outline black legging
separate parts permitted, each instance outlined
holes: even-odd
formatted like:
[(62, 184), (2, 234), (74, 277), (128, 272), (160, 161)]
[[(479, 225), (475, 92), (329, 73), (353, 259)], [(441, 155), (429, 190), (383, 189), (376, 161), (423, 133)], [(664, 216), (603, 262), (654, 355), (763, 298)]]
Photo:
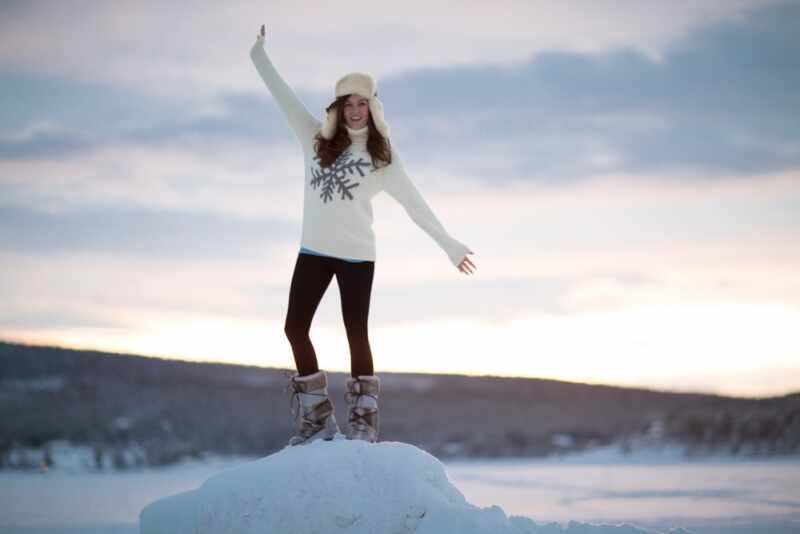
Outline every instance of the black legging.
[(331, 257), (303, 253), (298, 253), (290, 288), (288, 308), (285, 324), (285, 333), (291, 345), (299, 376), (306, 376), (319, 371), (316, 355), (309, 336), (310, 325), (319, 303), (335, 273), (340, 293), (342, 311), (351, 355), (351, 376), (366, 375), (374, 375), (372, 357), (368, 337), (368, 316), (375, 261), (370, 261), (354, 263)]

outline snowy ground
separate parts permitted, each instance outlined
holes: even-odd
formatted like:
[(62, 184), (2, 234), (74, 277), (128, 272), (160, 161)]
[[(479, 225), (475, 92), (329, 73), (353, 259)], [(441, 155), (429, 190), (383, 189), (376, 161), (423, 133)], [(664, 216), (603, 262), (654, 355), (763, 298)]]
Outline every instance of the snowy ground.
[[(677, 450), (640, 452), (631, 457), (621, 455), (613, 448), (585, 454), (542, 460), (464, 460), (445, 463), (448, 477), (471, 503), (481, 506), (498, 505), (508, 514), (529, 516), (539, 521), (598, 523), (627, 523), (651, 528), (683, 527), (699, 534), (736, 533), (763, 534), (786, 534), (800, 532), (800, 460), (749, 461), (721, 456), (686, 462)], [(138, 534), (137, 518), (144, 505), (160, 498), (193, 489), (218, 472), (254, 459), (250, 458), (212, 458), (203, 463), (191, 462), (166, 468), (114, 474), (88, 473), (79, 469), (53, 470), (43, 473), (0, 472), (0, 534)]]
[(722, 455), (686, 461), (680, 448), (640, 451), (632, 456), (622, 455), (615, 446), (583, 454), (536, 461), (524, 460), (469, 460), (447, 463), (448, 476), (470, 502), (480, 506), (498, 503), (508, 514), (531, 516), (566, 523), (569, 519), (587, 523), (611, 523), (624, 522), (650, 528), (682, 527), (698, 534), (744, 533), (753, 534), (800, 534), (800, 459), (756, 461)]

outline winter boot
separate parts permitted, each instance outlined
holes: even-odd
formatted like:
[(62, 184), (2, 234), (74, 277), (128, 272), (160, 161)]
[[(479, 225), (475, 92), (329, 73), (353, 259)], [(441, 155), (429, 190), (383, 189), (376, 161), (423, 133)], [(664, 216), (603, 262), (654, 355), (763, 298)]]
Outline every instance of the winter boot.
[(296, 434), (289, 439), (288, 446), (306, 444), (319, 439), (330, 440), (340, 431), (335, 419), (334, 409), (327, 390), (327, 377), (325, 371), (319, 371), (308, 376), (291, 375), (286, 390), (292, 390), (290, 401), (295, 422)]
[(348, 404), (348, 426), (346, 439), (357, 439), (372, 442), (376, 442), (378, 438), (379, 425), (378, 416), (378, 401), (380, 386), (380, 379), (373, 375), (360, 375), (356, 378), (348, 377), (345, 398)]

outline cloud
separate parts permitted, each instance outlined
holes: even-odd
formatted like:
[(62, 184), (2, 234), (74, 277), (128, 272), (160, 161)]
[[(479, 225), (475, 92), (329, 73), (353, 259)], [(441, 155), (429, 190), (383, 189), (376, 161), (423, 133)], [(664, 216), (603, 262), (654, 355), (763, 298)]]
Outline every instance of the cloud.
[(279, 143), (267, 145), (251, 141), (243, 143), (198, 139), (189, 141), (165, 143), (159, 146), (116, 146), (100, 147), (94, 151), (55, 159), (15, 160), (0, 161), (0, 206), (29, 208), (52, 213), (83, 209), (87, 206), (108, 209), (119, 206), (124, 209), (136, 207), (156, 211), (229, 215), (238, 218), (289, 220), (299, 220), (302, 203), (302, 156), (293, 144)]
[[(495, 61), (440, 64), (425, 68), (423, 63), (382, 76), (379, 83), (397, 142), (419, 162), (477, 180), (507, 181), (524, 180), (566, 182), (605, 172), (695, 168), (699, 179), (785, 170), (800, 165), (800, 127), (787, 110), (800, 109), (800, 95), (789, 89), (800, 84), (800, 69), (794, 68), (800, 49), (793, 22), (800, 14), (797, 4), (711, 2), (682, 14), (662, 3), (642, 3), (618, 20), (616, 30), (637, 33), (622, 22), (652, 23), (639, 9), (645, 4), (663, 13), (667, 27), (671, 16), (682, 21), (660, 45), (657, 57), (649, 55), (632, 41), (590, 49), (568, 45), (529, 49), (523, 58), (505, 64)], [(119, 85), (110, 77), (83, 80), (9, 70), (1, 74), (14, 99), (0, 106), (9, 119), (0, 135), (0, 154), (6, 159), (56, 158), (118, 146), (156, 147), (169, 144), (252, 142), (273, 145), (290, 138), (286, 122), (242, 52), (242, 74), (249, 81), (237, 90), (231, 82), (209, 95), (210, 80), (179, 94), (153, 94), (134, 84)], [(330, 99), (330, 87), (317, 91), (297, 91), (311, 111), (321, 110)], [(579, 27), (594, 14), (603, 19), (616, 12), (608, 5), (604, 10), (582, 14), (566, 9)], [(145, 30), (141, 22), (156, 15), (141, 7), (137, 17), (131, 15), (132, 32)], [(292, 86), (302, 85), (302, 80), (290, 74), (292, 62), (275, 61)], [(171, 55), (162, 55), (145, 72), (172, 69), (158, 63)], [(415, 32), (426, 32), (430, 22), (427, 18), (416, 27)], [(543, 16), (561, 9), (550, 5), (538, 15)], [(153, 44), (144, 40), (132, 47), (148, 49)], [(102, 8), (91, 17), (112, 16)], [(528, 9), (519, 4), (508, 4), (509, 9)], [(113, 16), (126, 17), (124, 9)]]
[[(384, 92), (391, 94), (392, 112), (403, 119), (396, 131), (413, 132), (415, 153), (422, 158), (445, 162), (438, 154), (460, 154), (447, 162), (457, 172), (499, 179), (565, 180), (611, 170), (632, 172), (694, 167), (699, 178), (784, 170), (800, 165), (800, 126), (789, 110), (800, 109), (800, 95), (790, 89), (800, 84), (800, 69), (796, 65), (800, 49), (793, 22), (800, 16), (800, 5), (790, 4), (754, 12), (747, 18), (699, 28), (666, 48), (658, 62), (633, 49), (620, 49), (598, 54), (551, 51), (535, 54), (528, 62), (509, 68), (490, 66), (413, 72), (384, 83)], [(438, 126), (448, 120), (454, 127), (442, 135)]]
[(182, 142), (188, 144), (198, 138), (220, 143), (233, 139), (255, 139), (265, 144), (276, 143), (282, 139), (286, 128), (279, 110), (264, 106), (263, 96), (230, 94), (222, 101), (198, 101), (181, 97), (156, 98), (127, 87), (112, 85), (103, 82), (74, 80), (67, 77), (47, 76), (25, 72), (0, 71), (0, 83), (9, 99), (0, 101), (0, 111), (4, 119), (0, 127), (0, 157), (7, 160), (32, 160), (40, 158), (56, 158), (98, 151), (107, 147), (124, 146), (158, 147), (167, 142)]
[[(596, 180), (553, 189), (525, 183), (491, 191), (476, 189), (457, 192), (451, 208), (442, 208), (443, 193), (425, 195), (451, 232), (475, 251), (476, 274), (468, 277), (456, 271), (436, 244), (408, 219), (402, 208), (384, 195), (375, 198), (375, 230), (379, 243), (372, 318), (379, 324), (451, 318), (504, 322), (533, 313), (564, 314), (611, 309), (701, 295), (711, 300), (800, 302), (795, 273), (800, 263), (796, 209), (800, 191), (796, 175), (759, 176), (746, 182), (722, 181), (701, 188), (679, 183), (653, 187), (659, 180)], [(297, 246), (295, 232), (266, 217), (258, 219), (138, 209), (72, 209), (51, 214), (9, 207), (0, 209), (0, 250), (4, 273), (0, 289), (10, 310), (35, 300), (49, 302), (51, 312), (76, 301), (105, 317), (109, 308), (134, 315), (168, 308), (210, 315), (224, 308), (227, 315), (281, 321)], [(331, 289), (316, 324), (340, 324), (337, 289)]]
[(19, 329), (34, 331), (41, 329), (45, 330), (77, 328), (82, 329), (123, 329), (129, 326), (123, 322), (111, 320), (103, 317), (102, 310), (96, 314), (88, 313), (83, 313), (79, 310), (69, 310), (67, 306), (63, 306), (61, 310), (39, 309), (26, 309), (24, 304), (0, 310), (0, 328), (12, 331)]
[(179, 257), (211, 258), (247, 256), (276, 242), (275, 235), (289, 235), (290, 226), (281, 221), (240, 219), (210, 215), (167, 212), (136, 208), (106, 208), (88, 207), (81, 210), (52, 214), (24, 208), (0, 207), (0, 247), (26, 253), (102, 251), (111, 254), (150, 256), (162, 258)]
[(4, 297), (4, 321), (19, 327), (39, 328), (47, 326), (47, 318), (60, 317), (60, 324), (77, 326), (106, 321), (111, 325), (125, 324), (130, 327), (156, 314), (186, 317), (224, 315), (232, 320), (247, 319), (259, 320), (265, 313), (276, 313), (285, 304), (292, 268), (297, 252), (295, 245), (279, 249), (254, 251), (251, 257), (222, 256), (198, 261), (197, 257), (174, 255), (162, 258), (146, 257), (123, 253), (82, 249), (25, 252), (0, 250), (0, 261), (4, 266), (4, 276), (0, 278), (0, 292)]
[[(622, 6), (612, 0), (576, 1), (572, 2), (513, 0), (462, 3), (457, 10), (448, 1), (412, 1), (382, 5), (379, 11), (368, 0), (351, 0), (335, 5), (319, 0), (306, 2), (301, 10), (290, 0), (271, 2), (268, 7), (245, 2), (188, 1), (168, 8), (156, 0), (141, 0), (106, 4), (89, 1), (64, 2), (45, 0), (32, 4), (4, 3), (0, 26), (0, 65), (66, 75), (87, 80), (104, 80), (126, 86), (137, 86), (141, 92), (205, 97), (236, 85), (242, 90), (251, 86), (247, 53), (261, 22), (267, 25), (268, 41), (278, 58), (285, 57), (288, 77), (300, 88), (330, 92), (331, 80), (357, 64), (381, 77), (414, 68), (513, 62), (542, 50), (561, 50), (595, 54), (626, 46), (658, 58), (661, 49), (693, 29), (713, 22), (739, 19), (758, 6), (769, 6), (775, 2), (751, 0), (709, 0), (690, 6), (656, 0), (644, 0)], [(353, 13), (369, 13), (368, 17), (353, 17)]]

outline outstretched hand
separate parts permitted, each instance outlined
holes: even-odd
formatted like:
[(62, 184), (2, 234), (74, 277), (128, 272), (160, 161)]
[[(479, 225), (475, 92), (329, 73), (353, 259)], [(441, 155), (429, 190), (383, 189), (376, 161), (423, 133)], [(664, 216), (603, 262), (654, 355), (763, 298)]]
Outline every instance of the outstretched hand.
[[(476, 267), (472, 261), (471, 261), (466, 255), (463, 260), (458, 264), (458, 269), (466, 274), (472, 274), (470, 267), (476, 270)], [(473, 254), (471, 251), (469, 254)]]
[(263, 47), (263, 44), (265, 40), (265, 26), (266, 25), (262, 24), (256, 36), (256, 44), (261, 44)]

